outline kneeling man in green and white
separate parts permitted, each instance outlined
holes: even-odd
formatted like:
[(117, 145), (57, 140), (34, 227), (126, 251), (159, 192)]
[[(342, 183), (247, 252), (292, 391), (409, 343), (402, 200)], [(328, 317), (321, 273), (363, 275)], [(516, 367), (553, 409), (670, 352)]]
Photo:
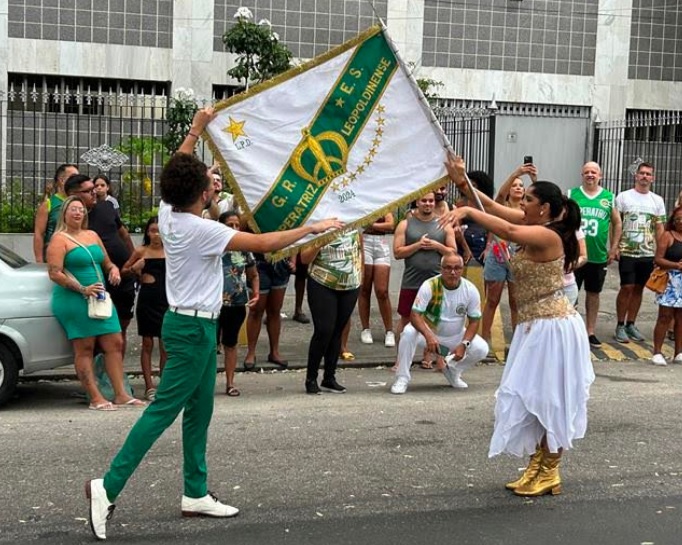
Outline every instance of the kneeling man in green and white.
[(394, 394), (402, 394), (406, 392), (408, 384), (411, 380), (410, 367), (417, 349), (422, 350), (425, 345), (431, 353), (438, 354), (436, 369), (442, 371), (448, 383), (454, 388), (463, 389), (469, 387), (461, 378), (462, 373), (484, 358), (488, 352), (488, 344), (477, 333), (481, 316), (480, 294), (474, 284), (462, 277), (464, 266), (461, 256), (453, 252), (443, 256), (441, 260), (441, 274), (425, 281), (421, 286), (411, 309), (410, 322), (401, 333), (398, 351), (398, 369), (396, 379), (390, 390)]

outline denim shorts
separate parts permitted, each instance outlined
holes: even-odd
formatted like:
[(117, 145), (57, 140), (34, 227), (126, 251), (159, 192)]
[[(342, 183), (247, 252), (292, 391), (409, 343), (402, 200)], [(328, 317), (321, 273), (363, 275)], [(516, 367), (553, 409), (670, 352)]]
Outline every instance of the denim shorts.
[(259, 278), (259, 292), (264, 295), (270, 292), (268, 291), (279, 289), (285, 289), (288, 285), (291, 271), (288, 264), (288, 259), (273, 263), (265, 261), (257, 261), (257, 267)]
[(502, 262), (502, 263), (498, 261), (493, 253), (489, 252), (485, 257), (483, 276), (485, 281), (492, 282), (513, 282), (513, 276), (508, 261)]

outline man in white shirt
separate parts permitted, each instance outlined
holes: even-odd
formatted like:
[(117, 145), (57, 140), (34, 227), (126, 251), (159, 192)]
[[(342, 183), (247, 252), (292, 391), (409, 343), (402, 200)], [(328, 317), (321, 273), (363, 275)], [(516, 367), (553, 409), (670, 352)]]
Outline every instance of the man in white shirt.
[(413, 303), (409, 324), (404, 329), (399, 341), (397, 378), (391, 388), (392, 394), (404, 394), (411, 379), (410, 368), (416, 350), (426, 346), (431, 353), (439, 354), (436, 369), (442, 371), (447, 381), (454, 388), (463, 389), (469, 386), (460, 378), (463, 372), (485, 357), (488, 352), (488, 345), (477, 333), (481, 316), (480, 295), (474, 284), (463, 278), (464, 263), (462, 257), (452, 251), (441, 258), (441, 274), (423, 282)]
[(206, 444), (208, 427), (212, 416), (216, 373), (216, 320), (221, 309), (223, 273), (221, 257), (224, 252), (240, 250), (265, 253), (281, 249), (310, 234), (339, 228), (343, 225), (334, 218), (291, 230), (257, 235), (233, 230), (218, 222), (201, 219), (203, 207), (213, 198), (214, 187), (204, 164), (192, 154), (200, 134), (215, 115), (212, 107), (197, 111), (185, 141), (165, 166), (161, 175), (161, 204), (159, 210), (159, 225), (166, 255), (166, 285), (169, 309), (164, 318), (162, 336), (168, 357), (155, 398), (134, 426), (103, 479), (96, 479), (86, 482), (86, 494), (90, 502), (90, 526), (97, 539), (106, 539), (106, 523), (113, 513), (115, 499), (152, 445), (183, 410), (184, 493), (181, 503), (182, 516), (234, 517), (239, 509), (221, 503), (207, 488)]
[(666, 211), (663, 199), (651, 190), (654, 179), (654, 168), (650, 163), (642, 162), (638, 166), (635, 176), (635, 184), (633, 188), (622, 192), (616, 197), (615, 204), (622, 217), (622, 233), (618, 249), (619, 257), (620, 289), (616, 299), (617, 323), (614, 338), (621, 343), (627, 343), (631, 340), (642, 343), (645, 339), (635, 324), (641, 304), (644, 287), (653, 269), (656, 242), (663, 232), (666, 219)]

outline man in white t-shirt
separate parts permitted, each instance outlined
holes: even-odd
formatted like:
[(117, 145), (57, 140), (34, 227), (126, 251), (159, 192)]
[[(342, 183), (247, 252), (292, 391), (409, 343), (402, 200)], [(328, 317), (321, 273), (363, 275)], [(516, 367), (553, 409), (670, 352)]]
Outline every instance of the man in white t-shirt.
[(257, 235), (233, 230), (221, 223), (202, 219), (201, 215), (205, 204), (213, 198), (214, 187), (207, 173), (207, 167), (192, 153), (198, 138), (215, 115), (212, 107), (197, 111), (185, 141), (163, 169), (160, 183), (162, 200), (159, 210), (159, 226), (166, 255), (166, 287), (169, 309), (163, 318), (162, 337), (167, 353), (167, 361), (154, 400), (133, 427), (103, 479), (96, 479), (86, 482), (86, 494), (90, 502), (90, 526), (97, 539), (106, 539), (106, 523), (113, 513), (115, 499), (152, 445), (183, 410), (184, 492), (181, 503), (182, 516), (234, 517), (239, 509), (221, 503), (207, 488), (206, 440), (212, 414), (216, 375), (216, 320), (221, 310), (223, 275), (221, 256), (227, 251), (272, 252), (290, 245), (307, 235), (339, 228), (343, 225), (334, 218), (291, 230)]
[(617, 322), (614, 338), (621, 343), (627, 343), (631, 340), (641, 342), (645, 339), (635, 324), (642, 300), (643, 289), (653, 269), (657, 241), (663, 231), (666, 220), (666, 211), (663, 199), (651, 191), (651, 186), (654, 181), (654, 168), (650, 163), (642, 162), (638, 166), (635, 176), (634, 188), (622, 192), (616, 197), (615, 204), (622, 217), (622, 233), (618, 249), (619, 257), (620, 289), (616, 300)]
[(460, 378), (463, 372), (485, 357), (488, 352), (488, 345), (477, 333), (481, 316), (480, 295), (474, 284), (461, 277), (465, 266), (462, 257), (453, 252), (444, 255), (441, 260), (441, 274), (423, 282), (413, 303), (410, 321), (401, 334), (398, 351), (398, 367), (396, 379), (390, 390), (394, 394), (404, 394), (411, 379), (410, 367), (416, 351), (426, 346), (431, 353), (438, 354), (436, 369), (442, 371), (447, 381), (454, 388), (463, 389), (469, 386)]

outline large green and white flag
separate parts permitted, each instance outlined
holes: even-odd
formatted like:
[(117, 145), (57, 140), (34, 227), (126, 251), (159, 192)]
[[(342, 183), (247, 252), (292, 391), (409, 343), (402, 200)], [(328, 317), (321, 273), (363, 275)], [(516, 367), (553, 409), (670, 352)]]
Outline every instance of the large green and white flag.
[[(444, 183), (446, 172), (443, 164), (447, 140), (415, 83), (397, 56), (382, 29), (373, 27), (356, 38), (303, 65), (216, 105), (217, 117), (205, 129), (209, 144), (221, 165), (254, 232), (269, 232), (288, 229), (330, 217), (338, 217), (350, 228), (363, 226), (422, 193), (425, 189)], [(291, 254), (309, 243), (324, 244), (334, 235), (328, 233), (309, 237), (284, 251)]]

